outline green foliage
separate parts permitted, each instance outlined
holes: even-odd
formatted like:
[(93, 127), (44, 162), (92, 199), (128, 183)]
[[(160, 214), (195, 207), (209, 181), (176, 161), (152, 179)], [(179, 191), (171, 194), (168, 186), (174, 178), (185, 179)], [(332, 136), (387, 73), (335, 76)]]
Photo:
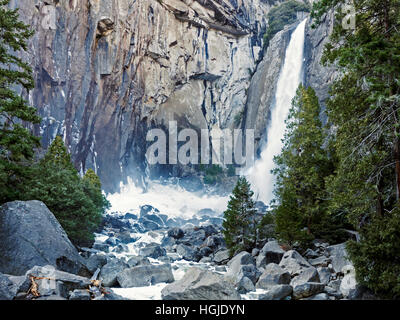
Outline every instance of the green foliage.
[(298, 242), (304, 245), (316, 237), (330, 241), (332, 235), (336, 234), (340, 225), (332, 224), (332, 219), (327, 213), (329, 204), (326, 200), (325, 179), (334, 173), (334, 163), (324, 145), (327, 136), (320, 119), (320, 106), (314, 90), (300, 85), (292, 105), (287, 122), (287, 130), (285, 136), (285, 144), (281, 154), (274, 159), (277, 166), (273, 173), (277, 175), (276, 187), (274, 192), (276, 197), (274, 205), (274, 209), (276, 216), (276, 231), (279, 237), (290, 244)]
[(400, 209), (396, 208), (391, 212), (386, 214), (383, 218), (375, 217), (362, 229), (361, 234), (362, 240), (358, 243), (354, 241), (349, 242), (347, 247), (350, 257), (353, 262), (357, 272), (356, 275), (357, 281), (373, 290), (376, 294), (386, 298), (400, 298)]
[(296, 13), (301, 11), (306, 12), (310, 11), (309, 5), (304, 3), (293, 0), (289, 0), (271, 9), (267, 16), (268, 20), (268, 27), (264, 36), (264, 46), (268, 47), (270, 41), (279, 31), (283, 30), (285, 26), (293, 23), (296, 21), (297, 17)]
[(57, 137), (49, 148), (47, 153), (40, 163), (32, 167), (31, 179), (27, 184), (23, 194), (24, 200), (29, 200), (34, 199), (44, 202), (60, 223), (68, 235), (71, 241), (79, 245), (86, 245), (94, 240), (93, 233), (98, 226), (101, 220), (101, 216), (110, 205), (102, 193), (100, 181), (93, 171), (89, 170), (82, 179), (70, 161), (70, 157), (64, 144), (61, 137)]
[(312, 15), (315, 19), (316, 24), (320, 23), (324, 14), (336, 6), (336, 22), (330, 42), (326, 46), (322, 62), (326, 64), (334, 64), (339, 68), (340, 76), (334, 83), (331, 89), (331, 98), (327, 104), (328, 116), (336, 136), (334, 143), (338, 158), (338, 166), (335, 176), (329, 180), (328, 196), (331, 200), (331, 211), (343, 216), (347, 216), (363, 236), (360, 244), (351, 244), (350, 249), (359, 280), (375, 291), (390, 296), (398, 296), (400, 279), (392, 275), (399, 272), (399, 260), (393, 257), (399, 254), (398, 241), (398, 209), (400, 197), (400, 133), (399, 129), (400, 111), (400, 35), (398, 28), (400, 21), (400, 4), (398, 0), (354, 0), (356, 26), (355, 30), (343, 30), (342, 25), (343, 14), (339, 5), (346, 4), (341, 0), (322, 0), (314, 3)]
[(29, 27), (19, 20), (18, 10), (12, 10), (8, 9), (9, 0), (2, 0), (0, 3), (0, 171), (0, 203), (18, 199), (19, 186), (24, 183), (29, 170), (29, 164), (28, 160), (32, 159), (35, 147), (39, 146), (39, 139), (31, 134), (23, 125), (40, 123), (40, 119), (36, 114), (36, 109), (29, 106), (19, 93), (15, 92), (15, 88), (20, 88), (23, 92), (27, 92), (33, 88), (33, 82), (32, 71), (28, 64), (18, 57), (19, 53), (27, 50), (27, 41), (33, 34)]
[(232, 256), (236, 252), (244, 250), (248, 250), (255, 247), (257, 239), (257, 227), (258, 225), (256, 215), (255, 203), (252, 198), (254, 193), (250, 188), (250, 184), (244, 177), (240, 177), (238, 180), (236, 185), (232, 192), (227, 210), (224, 212), (223, 233), (228, 248)]

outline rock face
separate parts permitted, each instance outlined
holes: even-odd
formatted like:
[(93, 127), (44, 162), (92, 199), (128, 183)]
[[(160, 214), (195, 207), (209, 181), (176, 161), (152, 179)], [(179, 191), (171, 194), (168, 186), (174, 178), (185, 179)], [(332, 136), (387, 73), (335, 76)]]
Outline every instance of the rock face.
[(61, 270), (76, 274), (86, 272), (83, 259), (68, 238), (65, 232), (54, 216), (42, 202), (38, 201), (16, 201), (4, 204), (0, 208), (0, 272), (13, 275), (23, 275), (26, 271), (35, 266), (51, 265)]
[(162, 291), (162, 299), (165, 300), (240, 300), (240, 296), (233, 286), (233, 285), (223, 279), (223, 276), (209, 271), (202, 270), (198, 268), (191, 268), (186, 273), (182, 279), (166, 286)]
[[(42, 141), (46, 147), (57, 134), (63, 136), (78, 169), (84, 171), (90, 167), (96, 170), (107, 192), (118, 190), (120, 181), (126, 182), (126, 176), (140, 182), (146, 165), (144, 148), (150, 145), (146, 140), (147, 131), (152, 128), (168, 129), (169, 121), (176, 120), (178, 128), (209, 129), (240, 128), (255, 129), (256, 139), (262, 139), (268, 120), (268, 113), (290, 35), (295, 25), (287, 27), (272, 40), (268, 50), (264, 53), (262, 40), (267, 24), (266, 17), (271, 7), (282, 1), (248, 0), (235, 1), (229, 0), (165, 0), (155, 1), (109, 0), (34, 1), (12, 0), (10, 6), (20, 8), (21, 18), (35, 30), (26, 57), (32, 66), (36, 87), (27, 99), (38, 109), (44, 122), (34, 130), (43, 137)], [(307, 35), (308, 43), (306, 76), (307, 85), (322, 82), (316, 89), (325, 92), (331, 74), (325, 75), (317, 60), (323, 48), (323, 42), (331, 30), (324, 27), (313, 31), (308, 22)], [(149, 166), (150, 176), (168, 175), (182, 176), (188, 169), (179, 166)], [(50, 28), (44, 23), (50, 20)]]

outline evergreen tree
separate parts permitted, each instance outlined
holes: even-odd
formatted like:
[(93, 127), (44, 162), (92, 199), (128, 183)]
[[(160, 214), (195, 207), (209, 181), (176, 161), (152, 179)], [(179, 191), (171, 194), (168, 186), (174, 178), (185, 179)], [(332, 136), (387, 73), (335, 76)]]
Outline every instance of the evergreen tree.
[(317, 25), (328, 10), (338, 9), (336, 23), (330, 43), (326, 47), (322, 63), (334, 63), (339, 67), (340, 75), (331, 88), (331, 98), (327, 105), (329, 119), (336, 131), (336, 147), (339, 163), (336, 175), (330, 180), (329, 187), (332, 209), (348, 217), (360, 232), (362, 240), (358, 243), (351, 243), (349, 247), (350, 255), (355, 264), (358, 281), (381, 294), (386, 290), (386, 294), (398, 295), (400, 279), (398, 276), (399, 260), (392, 257), (399, 257), (400, 226), (397, 221), (400, 198), (400, 105), (400, 32), (400, 0), (354, 0), (356, 25), (354, 30), (346, 30), (341, 26), (344, 15), (338, 6), (347, 2), (340, 0), (323, 0), (314, 4), (313, 14)]
[(19, 20), (18, 10), (10, 10), (8, 7), (10, 0), (1, 0), (0, 3), (0, 203), (18, 199), (20, 186), (27, 177), (29, 170), (29, 164), (28, 160), (32, 159), (35, 147), (39, 146), (39, 139), (31, 134), (25, 125), (39, 123), (40, 119), (36, 114), (36, 109), (28, 105), (27, 102), (14, 90), (17, 88), (27, 92), (34, 87), (32, 71), (28, 64), (19, 57), (19, 53), (27, 50), (27, 40), (31, 37), (33, 33), (28, 26)]
[(333, 241), (336, 236), (339, 226), (331, 223), (332, 219), (327, 213), (328, 204), (325, 191), (325, 179), (334, 172), (334, 164), (324, 144), (327, 139), (327, 135), (320, 119), (320, 107), (317, 96), (311, 87), (306, 88), (300, 84), (286, 123), (287, 129), (285, 136), (285, 144), (281, 154), (274, 159), (277, 166), (273, 172), (277, 175), (275, 194), (274, 210), (276, 215), (276, 231), (281, 239), (291, 244), (297, 240), (304, 244), (315, 237)]
[(250, 185), (245, 177), (240, 177), (232, 192), (227, 210), (224, 212), (223, 233), (226, 242), (232, 256), (236, 252), (244, 250), (248, 250), (256, 246), (257, 234), (257, 224), (255, 204), (254, 200), (252, 199), (254, 192), (250, 190)]
[(46, 154), (39, 164), (32, 168), (32, 179), (26, 184), (26, 188), (23, 193), (25, 200), (29, 200), (33, 199), (43, 201), (58, 220), (68, 235), (71, 241), (78, 245), (88, 245), (94, 240), (93, 233), (100, 223), (102, 214), (109, 206), (108, 202), (102, 194), (100, 181), (93, 171), (88, 171), (82, 180), (77, 171), (71, 163), (70, 156), (63, 142), (61, 137), (57, 136), (48, 149)]

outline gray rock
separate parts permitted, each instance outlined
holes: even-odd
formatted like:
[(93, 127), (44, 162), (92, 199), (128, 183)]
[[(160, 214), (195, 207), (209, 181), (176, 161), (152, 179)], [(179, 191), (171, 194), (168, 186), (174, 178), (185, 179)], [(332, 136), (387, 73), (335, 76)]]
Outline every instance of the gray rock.
[(113, 236), (111, 237), (110, 237), (104, 242), (107, 244), (111, 246), (116, 246), (120, 243), (119, 239)]
[(214, 254), (213, 261), (218, 264), (224, 264), (228, 262), (230, 258), (229, 250), (220, 250)]
[(8, 277), (2, 274), (0, 274), (0, 300), (13, 300), (17, 293), (14, 289), (14, 284), (10, 281)]
[(304, 255), (306, 258), (311, 259), (318, 258), (320, 255), (316, 252), (310, 248), (309, 248), (305, 251)]
[(187, 245), (181, 244), (179, 244), (176, 248), (176, 252), (185, 260), (190, 261), (194, 261), (198, 262), (200, 260), (201, 256), (197, 248), (191, 247)]
[(215, 271), (220, 272), (226, 272), (226, 267), (221, 265), (215, 267)]
[(140, 256), (132, 256), (127, 262), (127, 263), (130, 269), (131, 268), (140, 265), (149, 265), (151, 264), (148, 258)]
[(39, 201), (15, 201), (4, 204), (0, 208), (0, 250), (1, 254), (0, 265), (0, 272), (13, 275), (23, 275), (30, 269), (35, 266), (40, 266), (51, 265), (61, 270), (76, 274), (87, 274), (88, 272), (84, 264), (84, 260), (70, 241), (58, 221), (43, 203)]
[(293, 276), (299, 275), (302, 271), (308, 268), (312, 267), (310, 263), (301, 256), (298, 252), (294, 250), (290, 250), (285, 253), (282, 258), (279, 264), (280, 267), (287, 271)]
[(344, 243), (340, 244), (327, 247), (327, 251), (329, 254), (331, 258), (331, 262), (333, 269), (336, 273), (338, 273), (342, 272), (343, 267), (347, 266), (348, 265), (352, 265), (352, 263), (347, 257), (346, 245), (347, 244)]
[(328, 284), (331, 279), (331, 273), (329, 268), (325, 267), (320, 267), (318, 268), (317, 269), (319, 275), (320, 281), (320, 282), (326, 285)]
[(168, 231), (168, 236), (171, 237), (175, 239), (179, 239), (183, 237), (184, 235), (184, 233), (182, 229), (178, 228), (173, 228)]
[(102, 279), (102, 284), (106, 287), (112, 287), (116, 285), (117, 285), (117, 275), (125, 269), (129, 267), (129, 265), (120, 260), (116, 259), (113, 259), (101, 268), (100, 277), (101, 281)]
[(300, 299), (309, 297), (323, 292), (325, 285), (324, 285), (320, 283), (315, 283), (309, 282), (297, 286), (293, 288), (293, 297), (296, 299)]
[(319, 273), (318, 272), (316, 268), (312, 267), (311, 267), (302, 271), (299, 275), (294, 277), (291, 281), (290, 284), (294, 287), (301, 285), (305, 283), (310, 282), (320, 283)]
[(170, 283), (174, 281), (174, 277), (172, 273), (171, 264), (162, 264), (160, 265), (147, 265), (137, 266), (132, 268), (126, 269), (117, 275), (117, 280), (122, 288), (139, 287), (148, 286), (163, 282)]
[(253, 293), (249, 294), (251, 298), (254, 298), (260, 300), (282, 300), (286, 298), (289, 298), (292, 293), (293, 289), (290, 285), (281, 284), (283, 285), (278, 285), (270, 286), (266, 292), (261, 294)]
[(237, 285), (237, 291), (241, 294), (245, 294), (251, 291), (255, 291), (255, 287), (252, 280), (251, 281), (248, 277), (244, 277), (243, 276)]
[(250, 253), (244, 251), (242, 252), (241, 252), (232, 258), (228, 263), (228, 267), (233, 273), (237, 274), (239, 271), (240, 266), (249, 264), (256, 265), (255, 262), (255, 260)]
[(258, 255), (260, 251), (259, 249), (255, 248), (254, 248), (251, 253), (252, 256), (254, 257), (258, 256)]
[(113, 248), (112, 252), (119, 253), (129, 252), (129, 249), (126, 244), (121, 243), (119, 244), (114, 248)]
[(243, 278), (247, 278), (251, 280), (253, 284), (256, 284), (261, 274), (261, 273), (253, 264), (250, 264), (246, 265), (241, 265), (238, 273), (235, 278), (235, 283), (239, 283)]
[(93, 273), (99, 268), (101, 269), (107, 262), (107, 257), (103, 254), (95, 254), (91, 256), (86, 261), (86, 265), (89, 271)]
[(308, 260), (311, 265), (315, 267), (327, 267), (331, 261), (331, 259), (324, 256), (321, 256), (314, 259), (310, 259)]
[(61, 296), (57, 295), (51, 295), (49, 296), (42, 296), (35, 299), (36, 300), (48, 300), (52, 301), (63, 300), (67, 300), (67, 299)]
[(240, 300), (240, 295), (232, 284), (224, 280), (223, 276), (213, 272), (196, 268), (190, 268), (185, 274), (182, 279), (166, 286), (162, 291), (162, 299), (165, 300)]
[[(265, 264), (272, 263), (274, 263), (279, 264), (285, 252), (279, 245), (277, 241), (270, 241), (266, 243), (262, 249), (259, 254), (259, 257), (265, 257)], [(259, 265), (262, 266), (264, 265)]]
[(87, 290), (83, 290), (75, 289), (71, 294), (69, 298), (69, 300), (91, 300), (91, 298), (90, 294)]
[(205, 239), (202, 245), (203, 246), (209, 247), (214, 250), (220, 247), (225, 247), (225, 242), (222, 236), (220, 235), (211, 235)]
[(341, 292), (337, 291), (333, 288), (329, 286), (325, 286), (324, 291), (326, 293), (330, 296), (331, 296), (337, 299), (341, 299), (343, 298), (343, 294)]
[(264, 289), (268, 289), (272, 286), (283, 284), (289, 284), (291, 279), (291, 278), (290, 274), (286, 271), (285, 271), (278, 265), (274, 263), (270, 263), (265, 268), (263, 273), (260, 277), (256, 285), (256, 288)]
[(166, 254), (166, 250), (159, 245), (157, 244), (150, 244), (145, 247), (140, 249), (139, 251), (139, 255), (144, 257), (148, 257), (156, 259), (162, 256), (165, 256)]

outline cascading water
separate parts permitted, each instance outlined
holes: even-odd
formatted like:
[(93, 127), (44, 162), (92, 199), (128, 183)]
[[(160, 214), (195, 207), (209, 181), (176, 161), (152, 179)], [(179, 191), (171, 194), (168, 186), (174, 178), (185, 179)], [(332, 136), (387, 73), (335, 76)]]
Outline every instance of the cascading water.
[(277, 83), (277, 87), (275, 95), (275, 105), (271, 111), (271, 118), (270, 123), (267, 129), (267, 143), (261, 153), (261, 156), (249, 170), (246, 175), (251, 184), (253, 189), (260, 200), (268, 204), (273, 198), (273, 192), (275, 177), (270, 171), (275, 167), (273, 158), (281, 152), (283, 145), (282, 138), (283, 140), (286, 127), (285, 121), (288, 116), (292, 100), (301, 81), (302, 76), (303, 62), (304, 41), (306, 18), (298, 26), (293, 33), (286, 51), (284, 64)]

